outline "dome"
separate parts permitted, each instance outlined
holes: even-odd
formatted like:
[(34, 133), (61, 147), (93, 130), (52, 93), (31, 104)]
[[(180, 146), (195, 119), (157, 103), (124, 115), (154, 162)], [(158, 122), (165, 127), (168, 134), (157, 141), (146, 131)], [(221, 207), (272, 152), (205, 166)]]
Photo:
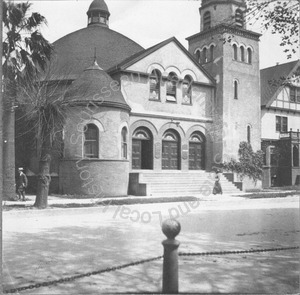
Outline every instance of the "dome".
[(88, 10), (87, 13), (88, 14), (93, 11), (97, 11), (108, 12), (106, 13), (110, 14), (108, 8), (108, 7), (104, 0), (94, 0), (90, 5)]
[(121, 92), (120, 87), (104, 70), (100, 68), (96, 61), (95, 61), (93, 65), (83, 71), (81, 75), (73, 82), (67, 91), (65, 97), (65, 101), (71, 102), (75, 105), (80, 105), (85, 104), (88, 102), (92, 102), (99, 106), (104, 106), (120, 108), (130, 110), (130, 108), (126, 102)]
[(106, 27), (97, 25), (92, 25), (74, 32), (67, 35), (54, 42), (54, 50), (50, 66), (51, 79), (73, 79), (79, 76), (84, 69), (88, 68), (92, 63), (96, 51), (97, 61), (101, 68), (105, 71), (113, 67), (129, 57), (145, 49), (135, 42), (121, 34)]

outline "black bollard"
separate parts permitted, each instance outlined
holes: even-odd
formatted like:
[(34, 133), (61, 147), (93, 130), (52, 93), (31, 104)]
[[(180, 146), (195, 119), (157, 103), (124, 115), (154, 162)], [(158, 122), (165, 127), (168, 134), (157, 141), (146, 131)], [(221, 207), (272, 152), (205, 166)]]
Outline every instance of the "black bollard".
[(181, 229), (181, 225), (177, 220), (173, 219), (169, 219), (164, 221), (162, 225), (162, 229), (163, 233), (167, 236), (167, 239), (162, 242), (164, 249), (163, 272), (163, 284), (162, 293), (167, 294), (178, 294), (178, 248), (181, 243), (174, 238), (179, 234)]

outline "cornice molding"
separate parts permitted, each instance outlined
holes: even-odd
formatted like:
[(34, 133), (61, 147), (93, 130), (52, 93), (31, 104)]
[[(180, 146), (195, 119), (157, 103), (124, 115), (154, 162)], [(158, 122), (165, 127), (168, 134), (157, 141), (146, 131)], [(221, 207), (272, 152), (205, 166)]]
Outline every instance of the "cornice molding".
[(189, 41), (200, 37), (204, 39), (205, 38), (212, 36), (216, 34), (221, 34), (228, 33), (244, 37), (258, 41), (261, 34), (251, 31), (239, 28), (232, 25), (222, 24), (213, 27), (209, 29), (193, 35), (185, 39)]
[(159, 114), (145, 113), (131, 112), (130, 116), (133, 116), (146, 118), (156, 118), (161, 119), (174, 120), (190, 122), (203, 123), (213, 123), (213, 119), (211, 118), (192, 118), (182, 117), (170, 114), (171, 115), (161, 114), (161, 115)]
[(131, 108), (127, 105), (117, 102), (102, 101), (88, 100), (76, 100), (72, 101), (65, 101), (64, 103), (70, 107), (83, 106), (96, 106), (94, 105), (101, 107), (109, 107), (121, 109), (125, 110), (129, 112), (131, 111)]
[(283, 112), (290, 113), (296, 113), (294, 114), (299, 113), (300, 115), (300, 110), (289, 109), (285, 108), (276, 107), (263, 105), (261, 107), (262, 110), (271, 110)]

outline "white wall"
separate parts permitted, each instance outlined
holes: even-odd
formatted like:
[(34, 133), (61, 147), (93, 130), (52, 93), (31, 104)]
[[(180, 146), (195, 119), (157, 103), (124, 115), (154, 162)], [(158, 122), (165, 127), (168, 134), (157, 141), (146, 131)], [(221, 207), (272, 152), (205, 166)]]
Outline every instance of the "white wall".
[(297, 131), (297, 129), (300, 129), (300, 114), (298, 113), (293, 113), (285, 111), (267, 110), (263, 109), (265, 110), (262, 110), (262, 128), (261, 132), (262, 136), (262, 139), (279, 139), (279, 132), (276, 132), (276, 116), (279, 116), (288, 117), (288, 132), (292, 128), (293, 131)]

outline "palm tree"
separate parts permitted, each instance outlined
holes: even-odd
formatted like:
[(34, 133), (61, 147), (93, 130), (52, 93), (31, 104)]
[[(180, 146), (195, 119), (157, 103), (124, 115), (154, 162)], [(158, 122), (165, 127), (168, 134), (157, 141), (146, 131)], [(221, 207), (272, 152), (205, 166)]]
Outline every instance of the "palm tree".
[(64, 81), (52, 81), (45, 76), (42, 80), (36, 80), (23, 86), (20, 90), (17, 99), (21, 114), (18, 119), (23, 123), (29, 135), (33, 135), (32, 141), (35, 147), (37, 153), (37, 157), (39, 161), (39, 168), (36, 197), (34, 206), (40, 209), (46, 208), (48, 204), (48, 197), (49, 187), (51, 179), (50, 174), (50, 167), (52, 156), (60, 156), (62, 152), (63, 136), (63, 128), (65, 120), (65, 112), (67, 105), (63, 100), (66, 87)]
[(42, 35), (39, 31), (40, 26), (46, 23), (46, 19), (38, 13), (33, 13), (29, 16), (29, 10), (32, 4), (26, 3), (3, 2), (3, 61), (3, 85), (4, 91), (3, 96), (4, 102), (3, 127), (3, 137), (4, 141), (3, 150), (3, 157), (4, 181), (3, 185), (4, 199), (9, 199), (13, 197), (15, 193), (15, 149), (14, 145), (15, 135), (15, 117), (16, 97), (20, 87), (21, 86), (31, 82), (40, 72), (44, 70), (47, 62), (50, 58), (52, 50), (52, 46)]

